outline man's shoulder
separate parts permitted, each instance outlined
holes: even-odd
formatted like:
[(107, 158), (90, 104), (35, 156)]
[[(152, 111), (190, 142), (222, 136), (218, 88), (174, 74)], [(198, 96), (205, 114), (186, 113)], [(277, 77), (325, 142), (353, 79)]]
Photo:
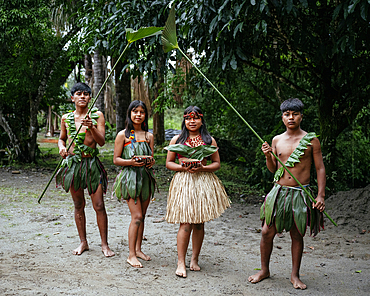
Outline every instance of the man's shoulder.
[(69, 114), (73, 114), (73, 111), (70, 111), (62, 115), (62, 119), (64, 119), (68, 117), (69, 116), (71, 115)]

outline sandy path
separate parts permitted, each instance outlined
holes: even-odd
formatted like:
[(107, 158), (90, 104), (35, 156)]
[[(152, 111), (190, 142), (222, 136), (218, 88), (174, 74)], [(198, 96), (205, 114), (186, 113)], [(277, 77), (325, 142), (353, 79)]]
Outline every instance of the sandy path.
[[(320, 233), (317, 238), (305, 237), (305, 246), (300, 278), (309, 288), (304, 291), (296, 291), (289, 282), (291, 263), (289, 234), (276, 239), (271, 261), (271, 277), (258, 284), (250, 284), (246, 279), (260, 267), (259, 258), (260, 224), (258, 216), (260, 206), (234, 203), (220, 218), (205, 224), (206, 234), (200, 258), (201, 272), (192, 272), (188, 269), (188, 279), (175, 277), (176, 257), (176, 237), (178, 226), (158, 221), (164, 216), (166, 203), (165, 192), (156, 195), (155, 201), (150, 204), (146, 221), (145, 235), (147, 239), (143, 245), (143, 251), (153, 257), (151, 262), (143, 262), (144, 268), (135, 270), (126, 263), (128, 252), (127, 231), (130, 219), (127, 206), (107, 197), (106, 204), (109, 220), (109, 243), (116, 256), (112, 258), (105, 258), (101, 252), (100, 240), (90, 199), (86, 201), (87, 229), (90, 251), (74, 257), (71, 252), (79, 243), (73, 217), (73, 206), (70, 196), (60, 189), (50, 188), (41, 204), (37, 204), (37, 197), (50, 176), (50, 172), (23, 172), (17, 175), (0, 168), (0, 295), (299, 295), (370, 295), (370, 226), (364, 235), (347, 220), (342, 226), (334, 227), (326, 220), (326, 230)], [(327, 209), (331, 207), (330, 198), (327, 202)]]

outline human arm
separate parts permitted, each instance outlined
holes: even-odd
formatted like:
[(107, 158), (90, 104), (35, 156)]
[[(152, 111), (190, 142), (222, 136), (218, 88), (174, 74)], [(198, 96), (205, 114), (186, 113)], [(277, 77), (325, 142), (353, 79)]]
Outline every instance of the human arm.
[[(186, 171), (186, 168), (175, 162), (176, 158), (176, 153), (171, 151), (168, 151), (167, 153), (166, 164), (166, 168), (173, 171)], [(174, 137), (171, 140), (169, 145), (173, 145), (177, 143), (176, 142), (179, 136), (178, 135)]]
[(312, 206), (316, 208), (321, 212), (325, 210), (325, 197), (326, 177), (326, 173), (322, 155), (321, 146), (319, 141), (317, 138), (313, 138), (311, 142), (312, 146), (312, 151), (314, 163), (317, 175), (318, 194), (317, 195), (316, 200), (316, 204), (312, 204), (314, 205)]
[(113, 163), (118, 166), (142, 166), (145, 164), (142, 162), (138, 162), (131, 158), (132, 159), (125, 159), (121, 158), (124, 147), (126, 139), (125, 134), (125, 130), (123, 130), (118, 133), (115, 140)]
[(69, 154), (66, 147), (66, 142), (68, 138), (67, 133), (66, 125), (65, 121), (66, 115), (63, 115), (62, 119), (61, 120), (61, 127), (60, 134), (58, 142), (59, 154), (65, 159)]
[[(265, 156), (266, 160), (266, 165), (269, 171), (273, 173), (275, 173), (276, 169), (276, 160), (274, 156), (273, 156), (271, 152), (274, 152), (276, 156), (276, 139), (275, 137), (272, 141), (272, 147), (266, 142), (263, 143), (261, 149)], [(272, 148), (273, 147), (275, 148)]]
[(151, 168), (153, 168), (151, 167), (155, 164), (154, 153), (154, 137), (152, 133), (147, 133), (149, 138), (149, 145), (151, 149), (152, 153), (150, 160), (150, 162), (146, 164), (146, 167)]
[(96, 119), (97, 123), (95, 126), (90, 116), (88, 114), (85, 119), (82, 119), (82, 125), (86, 126), (91, 133), (92, 136), (95, 142), (101, 146), (104, 146), (105, 142), (105, 121), (103, 113), (97, 110), (96, 114), (100, 117)]

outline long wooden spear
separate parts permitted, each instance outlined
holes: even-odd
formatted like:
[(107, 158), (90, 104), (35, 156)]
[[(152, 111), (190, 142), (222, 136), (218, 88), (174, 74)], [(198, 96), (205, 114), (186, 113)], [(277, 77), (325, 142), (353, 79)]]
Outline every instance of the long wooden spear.
[[(137, 31), (130, 28), (126, 29), (126, 38), (128, 42), (126, 46), (117, 60), (103, 84), (95, 97), (92, 102), (85, 117), (85, 120), (93, 107), (97, 99), (104, 88), (106, 84), (113, 72), (119, 61), (123, 56), (128, 48), (129, 48), (130, 44), (138, 40), (148, 37), (159, 35), (163, 29), (163, 27), (146, 27), (138, 29)], [(38, 202), (39, 204), (51, 182), (61, 165), (63, 160), (63, 157), (59, 162), (51, 177), (49, 181), (45, 187), (42, 193), (39, 197)], [(73, 138), (71, 140), (67, 149), (68, 152), (77, 136), (82, 126), (81, 124)]]
[[(254, 130), (250, 125), (240, 114), (232, 105), (226, 98), (216, 87), (201, 71), (178, 46), (176, 32), (175, 15), (174, 4), (171, 9), (167, 20), (161, 37), (163, 48), (165, 53), (169, 52), (175, 49), (177, 49), (183, 56), (204, 78), (216, 91), (224, 100), (230, 107), (241, 119), (262, 143), (266, 142), (254, 131)], [(276, 156), (274, 152), (271, 152), (272, 154), (282, 166), (293, 178), (306, 193), (314, 204), (316, 201), (312, 196), (308, 190), (302, 185), (281, 160)], [(337, 225), (329, 215), (324, 210), (323, 212), (327, 217), (336, 227)]]

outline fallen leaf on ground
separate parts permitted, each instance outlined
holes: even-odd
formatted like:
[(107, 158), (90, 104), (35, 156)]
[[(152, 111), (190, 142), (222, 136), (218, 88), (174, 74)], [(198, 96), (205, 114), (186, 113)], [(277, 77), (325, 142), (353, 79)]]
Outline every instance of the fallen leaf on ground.
[(152, 222), (154, 223), (159, 223), (164, 221), (165, 219), (165, 217), (164, 217), (157, 219)]

